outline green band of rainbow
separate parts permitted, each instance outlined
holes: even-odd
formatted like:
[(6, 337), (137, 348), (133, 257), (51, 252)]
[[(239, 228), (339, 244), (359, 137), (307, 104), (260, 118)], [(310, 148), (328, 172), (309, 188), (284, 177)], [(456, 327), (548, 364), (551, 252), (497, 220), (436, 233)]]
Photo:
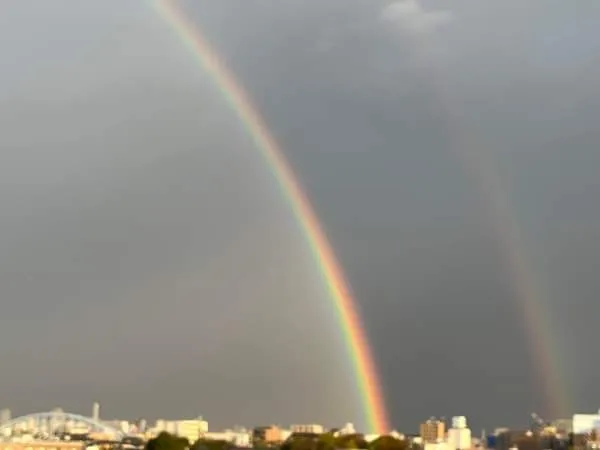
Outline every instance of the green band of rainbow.
[(225, 66), (211, 47), (198, 27), (191, 24), (171, 0), (156, 0), (155, 5), (160, 14), (173, 28), (179, 37), (189, 48), (235, 111), (274, 175), (304, 234), (314, 257), (317, 262), (331, 298), (335, 305), (346, 344), (354, 367), (365, 416), (365, 421), (371, 432), (384, 433), (389, 431), (387, 413), (372, 355), (352, 297), (342, 271), (312, 207), (283, 154), (258, 111), (252, 104), (248, 95)]

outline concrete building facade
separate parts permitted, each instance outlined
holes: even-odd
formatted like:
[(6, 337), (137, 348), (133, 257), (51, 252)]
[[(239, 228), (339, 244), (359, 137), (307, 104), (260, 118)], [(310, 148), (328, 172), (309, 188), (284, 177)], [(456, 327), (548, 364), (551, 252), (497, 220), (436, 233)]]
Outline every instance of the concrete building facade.
[(457, 416), (452, 418), (452, 427), (448, 431), (447, 441), (449, 450), (464, 450), (471, 449), (472, 445), (472, 440), (471, 431), (468, 427), (466, 417), (462, 416)]
[(572, 430), (575, 434), (587, 434), (594, 430), (600, 430), (600, 411), (596, 414), (577, 414), (573, 415), (573, 419)]
[(445, 439), (445, 421), (434, 418), (430, 418), (430, 419), (420, 425), (419, 432), (421, 439), (423, 444), (432, 443), (437, 443)]
[(274, 444), (282, 442), (284, 439), (283, 431), (280, 427), (273, 425), (265, 426), (253, 428), (252, 437), (253, 442), (263, 442), (267, 444)]
[(167, 432), (187, 439), (192, 443), (196, 441), (206, 433), (208, 432), (208, 422), (199, 417), (198, 419), (178, 420), (157, 420), (155, 426), (151, 431), (151, 435), (157, 435), (161, 432)]
[(324, 432), (324, 428), (322, 425), (316, 424), (303, 424), (299, 425), (291, 425), (290, 429), (292, 433), (308, 433), (321, 434)]

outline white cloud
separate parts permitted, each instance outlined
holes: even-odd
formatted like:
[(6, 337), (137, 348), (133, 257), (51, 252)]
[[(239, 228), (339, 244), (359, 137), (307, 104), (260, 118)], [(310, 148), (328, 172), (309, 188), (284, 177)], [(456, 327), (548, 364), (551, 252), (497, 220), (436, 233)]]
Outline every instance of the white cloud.
[(432, 32), (440, 26), (453, 20), (453, 14), (449, 11), (428, 11), (423, 8), (417, 0), (401, 0), (392, 3), (385, 7), (382, 13), (382, 19), (400, 26), (408, 31), (416, 34), (420, 34)]

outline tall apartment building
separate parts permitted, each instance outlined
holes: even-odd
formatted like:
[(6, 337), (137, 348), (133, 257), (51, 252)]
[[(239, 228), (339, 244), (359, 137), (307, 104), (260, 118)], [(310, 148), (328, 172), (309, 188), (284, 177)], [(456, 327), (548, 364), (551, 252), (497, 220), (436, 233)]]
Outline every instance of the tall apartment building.
[(445, 437), (445, 421), (434, 418), (430, 418), (430, 419), (420, 425), (420, 436), (422, 440), (423, 444), (428, 443), (435, 443), (444, 439)]
[(452, 418), (452, 427), (448, 431), (448, 435), (447, 442), (449, 450), (466, 450), (472, 448), (472, 440), (471, 431), (468, 427), (466, 418), (463, 416), (457, 416)]

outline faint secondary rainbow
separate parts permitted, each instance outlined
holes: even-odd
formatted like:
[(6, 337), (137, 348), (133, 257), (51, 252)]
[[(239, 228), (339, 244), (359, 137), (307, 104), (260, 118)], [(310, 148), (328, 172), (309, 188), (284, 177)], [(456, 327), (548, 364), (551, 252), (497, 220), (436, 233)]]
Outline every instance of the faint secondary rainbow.
[(541, 384), (548, 412), (554, 417), (563, 417), (571, 412), (568, 380), (565, 371), (565, 365), (559, 360), (558, 342), (553, 334), (554, 327), (551, 311), (546, 302), (547, 295), (531, 261), (517, 214), (511, 204), (509, 192), (494, 167), (489, 143), (478, 134), (476, 126), (470, 126), (463, 114), (460, 98), (453, 98), (453, 89), (445, 85), (447, 78), (442, 74), (436, 73), (437, 66), (432, 64), (427, 73), (429, 85), (439, 103), (437, 107), (441, 109), (442, 116), (453, 132), (458, 155), (464, 163), (469, 174), (483, 201), (485, 213), (496, 238), (501, 255), (511, 281), (516, 306), (521, 314), (525, 332), (528, 336), (531, 356), (537, 381)]
[(372, 432), (383, 433), (390, 430), (381, 386), (369, 345), (357, 311), (357, 307), (343, 273), (329, 242), (309, 201), (281, 150), (258, 111), (253, 105), (248, 95), (212, 48), (200, 29), (189, 21), (173, 0), (153, 0), (158, 12), (173, 28), (181, 40), (185, 43), (235, 111), (274, 175), (304, 234), (324, 280), (330, 296), (336, 307), (347, 348), (353, 364), (364, 411), (366, 424)]
[(530, 353), (537, 382), (541, 385), (545, 397), (547, 412), (554, 417), (565, 417), (571, 410), (564, 367), (559, 358), (558, 344), (553, 334), (554, 327), (551, 312), (546, 302), (546, 293), (528, 254), (522, 228), (519, 223), (517, 215), (511, 205), (509, 194), (493, 167), (483, 141), (478, 139), (472, 132), (467, 139), (466, 130), (458, 128), (465, 125), (459, 118), (460, 112), (455, 109), (454, 115), (456, 130), (462, 154), (474, 182), (480, 189), (482, 198), (485, 203), (489, 222), (494, 231), (505, 266), (512, 282), (513, 292), (525, 331), (529, 339)]

